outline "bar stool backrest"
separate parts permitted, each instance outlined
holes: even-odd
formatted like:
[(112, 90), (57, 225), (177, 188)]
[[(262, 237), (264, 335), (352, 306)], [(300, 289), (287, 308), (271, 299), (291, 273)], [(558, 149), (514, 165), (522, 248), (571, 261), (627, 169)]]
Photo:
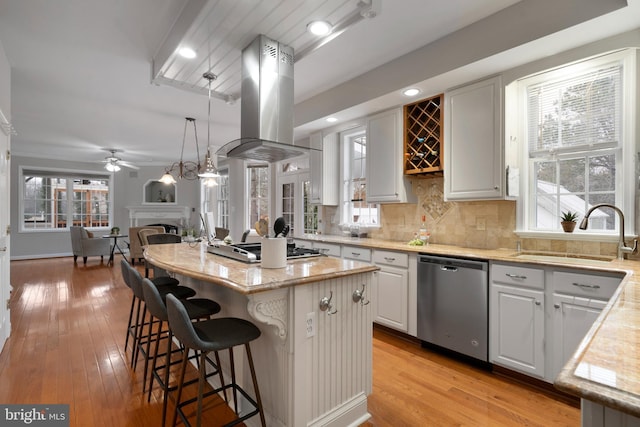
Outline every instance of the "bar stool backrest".
[(140, 273), (134, 268), (128, 264), (130, 285), (133, 292), (136, 297), (144, 301), (144, 294), (142, 288), (142, 277)]
[(182, 241), (180, 236), (176, 234), (168, 233), (159, 233), (157, 234), (151, 234), (147, 236), (148, 245), (159, 244), (179, 243)]
[(121, 272), (123, 280), (128, 287), (131, 288), (129, 270), (130, 265), (129, 264), (125, 259), (122, 259), (120, 265), (121, 263)]
[(147, 278), (142, 278), (141, 284), (144, 296), (144, 300), (147, 308), (154, 317), (162, 321), (168, 321), (167, 311), (166, 306), (156, 286)]
[(198, 350), (208, 350), (206, 343), (201, 340), (195, 332), (193, 324), (190, 319), (186, 309), (182, 303), (173, 294), (168, 294), (166, 297), (166, 306), (169, 325), (174, 335), (182, 344), (191, 349)]

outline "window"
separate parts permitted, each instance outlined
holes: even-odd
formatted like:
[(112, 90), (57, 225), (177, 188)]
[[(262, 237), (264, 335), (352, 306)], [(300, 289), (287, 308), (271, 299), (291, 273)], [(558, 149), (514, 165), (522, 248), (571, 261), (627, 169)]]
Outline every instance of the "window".
[(379, 209), (377, 204), (368, 204), (366, 201), (366, 133), (364, 128), (357, 128), (357, 129), (341, 134), (342, 146), (344, 155), (343, 170), (343, 194), (342, 223), (345, 225), (355, 224), (364, 225), (379, 225)]
[(247, 167), (249, 194), (248, 206), (249, 212), (248, 211), (249, 224), (253, 225), (257, 221), (261, 219), (268, 219), (269, 213), (269, 169), (268, 165), (251, 165)]
[(21, 231), (38, 231), (50, 229), (68, 228), (73, 225), (88, 227), (110, 227), (111, 203), (109, 176), (68, 172), (22, 169), (21, 174), (22, 185), (21, 190)]
[[(619, 206), (630, 220), (633, 231), (633, 198), (626, 195), (625, 188), (631, 188), (633, 183), (625, 180), (625, 175), (632, 175), (633, 168), (623, 162), (623, 152), (633, 153), (633, 141), (624, 123), (631, 113), (631, 76), (635, 75), (633, 54), (618, 52), (539, 74), (519, 81), (519, 96), (524, 107), (523, 122), (524, 138), (527, 147), (528, 187), (522, 228), (527, 231), (561, 232), (560, 217), (564, 211), (577, 212), (581, 218), (595, 204), (606, 203)], [(589, 232), (615, 234), (619, 228), (617, 215), (610, 209), (598, 209), (590, 217)]]
[(228, 170), (223, 171), (219, 171), (220, 177), (216, 180), (218, 181), (217, 190), (217, 197), (216, 201), (217, 205), (217, 226), (223, 228), (229, 228), (229, 183)]
[(303, 216), (304, 228), (303, 232), (306, 234), (315, 234), (318, 229), (318, 206), (310, 203), (311, 182), (308, 180), (303, 181)]

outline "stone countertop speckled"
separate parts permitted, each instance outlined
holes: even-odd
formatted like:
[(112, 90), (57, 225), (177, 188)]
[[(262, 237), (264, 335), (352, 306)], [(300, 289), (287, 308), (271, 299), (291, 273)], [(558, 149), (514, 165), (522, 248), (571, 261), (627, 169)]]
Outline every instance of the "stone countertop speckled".
[[(603, 405), (611, 407), (636, 416), (640, 415), (640, 261), (631, 260), (617, 260), (607, 261), (568, 257), (532, 255), (517, 252), (513, 249), (476, 249), (445, 245), (410, 246), (405, 242), (323, 235), (306, 235), (301, 238), (305, 240), (413, 253), (422, 253), (506, 262), (562, 266), (591, 271), (617, 272), (626, 274), (621, 284), (582, 342), (574, 355), (567, 363), (555, 381), (555, 385), (558, 389)], [(204, 244), (184, 244), (156, 245), (147, 249), (144, 255), (148, 260), (162, 268), (209, 282), (229, 287), (246, 294), (282, 287), (299, 285), (346, 275), (378, 270), (370, 264), (330, 257), (321, 257), (288, 261), (286, 269), (263, 269), (257, 264), (247, 264), (207, 253)]]
[(200, 280), (224, 286), (244, 294), (250, 294), (262, 291), (326, 280), (339, 277), (378, 270), (376, 266), (366, 263), (324, 256), (289, 260), (286, 267), (274, 269), (261, 268), (260, 263), (250, 264), (211, 254), (207, 252), (205, 243), (180, 243), (176, 244), (150, 245), (146, 247), (144, 253), (145, 259), (152, 264), (169, 271)]
[(305, 240), (344, 244), (381, 249), (455, 256), (496, 261), (559, 266), (581, 269), (587, 271), (601, 271), (625, 273), (623, 280), (605, 308), (581, 343), (573, 356), (566, 364), (554, 383), (558, 389), (585, 399), (640, 417), (640, 262), (635, 260), (615, 260), (608, 261), (556, 256), (545, 256), (539, 253), (532, 256), (520, 256), (514, 249), (500, 249), (492, 250), (464, 248), (444, 245), (410, 246), (406, 243), (364, 238), (353, 238), (337, 236), (305, 235)]

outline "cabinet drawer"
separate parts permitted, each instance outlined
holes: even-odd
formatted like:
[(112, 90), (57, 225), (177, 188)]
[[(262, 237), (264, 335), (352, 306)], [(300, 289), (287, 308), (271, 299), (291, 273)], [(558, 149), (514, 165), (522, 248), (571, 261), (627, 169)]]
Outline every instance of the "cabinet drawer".
[(321, 242), (313, 242), (313, 248), (318, 250), (322, 253), (326, 255), (337, 257), (341, 257), (341, 248), (339, 244), (333, 244)]
[(491, 268), (491, 281), (493, 282), (540, 289), (544, 289), (544, 270), (542, 269), (528, 267), (519, 265), (505, 264), (493, 264)]
[(376, 264), (381, 264), (395, 266), (399, 267), (408, 268), (408, 257), (409, 257), (407, 253), (387, 251), (383, 250), (375, 250), (373, 256), (373, 262)]
[(371, 249), (352, 246), (342, 246), (342, 258), (351, 259), (366, 262), (371, 262)]
[(621, 282), (622, 278), (618, 276), (605, 276), (559, 271), (553, 271), (553, 279), (554, 291), (574, 295), (591, 297), (609, 300)]

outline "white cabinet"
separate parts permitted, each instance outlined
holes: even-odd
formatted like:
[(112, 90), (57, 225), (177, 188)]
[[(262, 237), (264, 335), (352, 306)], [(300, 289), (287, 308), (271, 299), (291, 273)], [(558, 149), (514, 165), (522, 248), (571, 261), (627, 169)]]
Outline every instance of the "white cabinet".
[(535, 377), (544, 378), (545, 368), (544, 335), (545, 335), (544, 270), (514, 265), (493, 264), (491, 270), (489, 331), (490, 339), (490, 361)]
[(553, 296), (553, 350), (552, 363), (550, 377), (555, 378), (573, 354), (582, 340), (586, 335), (588, 331), (605, 306), (607, 302), (606, 300), (601, 300), (554, 293)]
[(581, 427), (640, 427), (640, 418), (630, 415), (609, 407), (606, 407), (598, 403), (582, 399), (581, 402)]
[(373, 284), (374, 288), (373, 309), (374, 322), (405, 332), (409, 332), (409, 254), (382, 250), (374, 250), (373, 261), (381, 269), (374, 273), (374, 279)]
[(595, 272), (587, 274), (565, 270), (559, 270), (551, 272), (552, 282), (552, 298), (553, 306), (551, 318), (552, 322), (551, 332), (552, 340), (551, 364), (548, 376), (550, 380), (554, 379), (573, 354), (619, 285), (621, 280), (620, 276), (607, 275)]
[(490, 277), (490, 362), (548, 381), (553, 382), (561, 370), (571, 357), (621, 282), (623, 275), (595, 271), (587, 273), (578, 269), (530, 266), (526, 264), (510, 264), (492, 263)]
[(444, 125), (444, 182), (445, 200), (468, 200), (499, 199), (505, 197), (506, 178), (502, 122), (503, 112), (502, 78), (498, 76), (445, 92)]
[(312, 247), (319, 250), (323, 254), (330, 256), (337, 257), (341, 257), (341, 245), (332, 243), (320, 242), (313, 242)]
[(323, 136), (322, 132), (318, 132), (310, 135), (310, 145), (313, 149), (310, 152), (310, 203), (314, 204), (329, 205), (338, 205), (339, 197), (339, 149), (337, 133), (331, 133)]
[(343, 245), (341, 250), (342, 258), (355, 260), (365, 262), (371, 262), (371, 249), (359, 247), (357, 246)]
[(367, 203), (416, 203), (416, 197), (411, 190), (411, 185), (403, 171), (402, 109), (397, 109), (383, 112), (367, 118), (367, 151), (366, 155), (367, 163), (366, 171), (367, 193)]

